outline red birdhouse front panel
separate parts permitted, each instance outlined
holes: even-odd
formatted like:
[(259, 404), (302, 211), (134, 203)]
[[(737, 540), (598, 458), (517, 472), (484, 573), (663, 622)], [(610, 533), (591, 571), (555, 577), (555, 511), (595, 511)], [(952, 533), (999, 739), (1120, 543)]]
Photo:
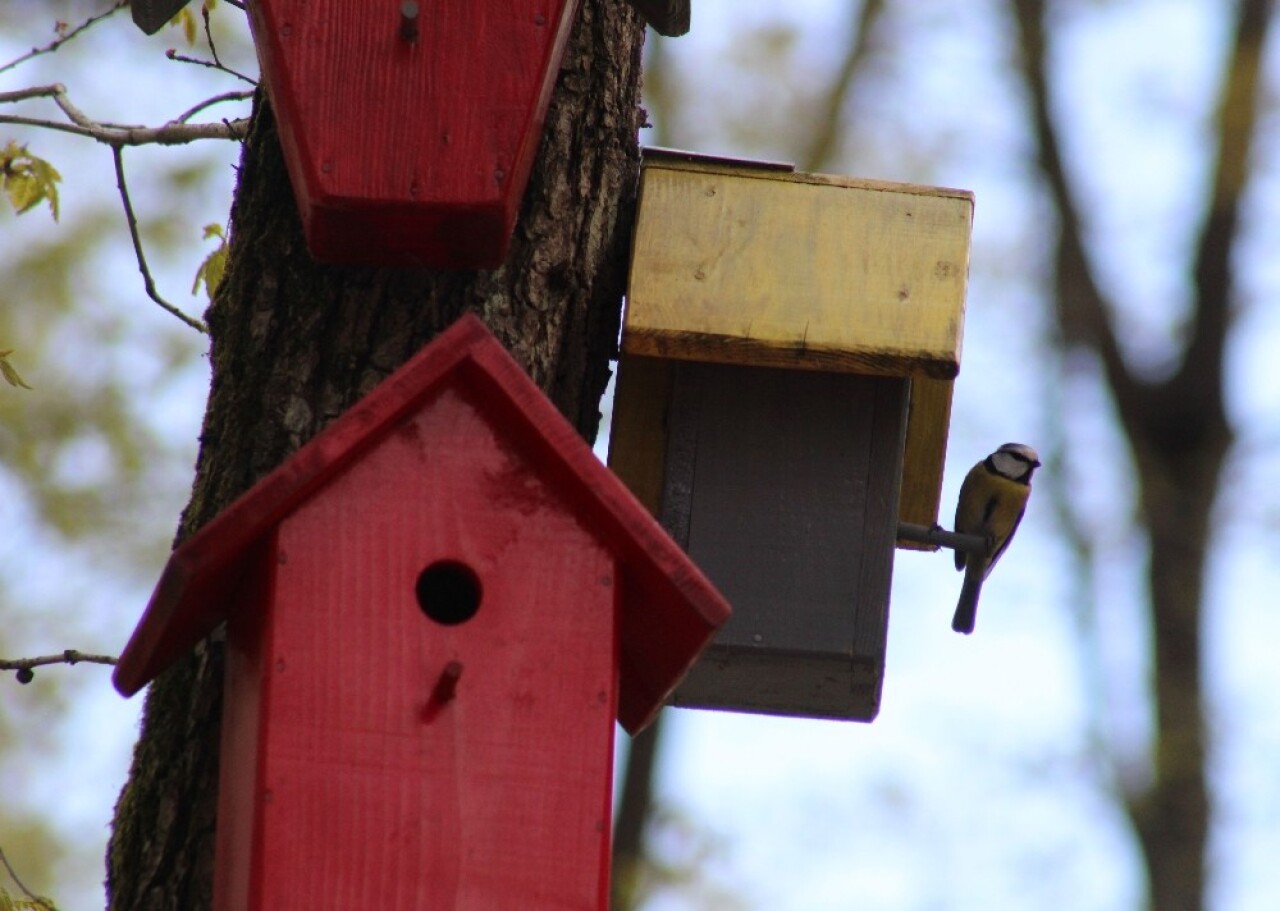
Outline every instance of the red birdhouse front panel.
[(316, 258), (334, 262), (463, 268), (496, 267), (504, 258), (540, 137), (546, 111), (578, 0), (469, 0), (463, 3), (436, 4), (359, 0), (313, 3), (306, 0), (253, 0), (250, 5), (255, 39), (310, 249)]
[(257, 608), (231, 614), (229, 677), (223, 763), (237, 774), (223, 784), (218, 856), (235, 858), (220, 870), (216, 905), (223, 910), (369, 907), (385, 911), (606, 908), (612, 740), (616, 705), (616, 559), (549, 484), (547, 467), (478, 408), (464, 388), (449, 387), (381, 439), (280, 523), (262, 546), (246, 585)]

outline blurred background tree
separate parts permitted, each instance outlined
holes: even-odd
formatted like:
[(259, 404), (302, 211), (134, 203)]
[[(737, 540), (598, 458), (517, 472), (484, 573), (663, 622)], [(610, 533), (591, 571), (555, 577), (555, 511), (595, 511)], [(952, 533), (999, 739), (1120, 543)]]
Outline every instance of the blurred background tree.
[[(966, 7), (865, 0), (797, 18), (718, 14), (721, 41), (713, 57), (659, 39), (649, 52), (645, 95), (657, 144), (793, 160), (804, 169), (976, 186), (963, 160), (977, 146), (1004, 174), (999, 194), (1022, 194), (1024, 235), (982, 224), (989, 197), (979, 188), (974, 288), (996, 282), (1034, 312), (1002, 307), (1004, 356), (962, 371), (953, 437), (967, 443), (974, 425), (1000, 436), (974, 448), (979, 455), (1008, 435), (994, 418), (1011, 396), (1039, 398), (1042, 449), (1049, 465), (1033, 508), (1053, 509), (1066, 556), (1067, 607), (1079, 637), (1085, 759), (1099, 789), (1123, 810), (1140, 853), (1147, 907), (1192, 910), (1212, 906), (1210, 837), (1229, 803), (1210, 794), (1213, 698), (1204, 636), (1213, 629), (1205, 576), (1224, 527), (1258, 518), (1259, 501), (1247, 507), (1221, 485), (1250, 473), (1237, 439), (1266, 440), (1256, 425), (1237, 428), (1227, 389), (1239, 322), (1260, 306), (1247, 251), (1256, 249), (1266, 222), (1245, 217), (1271, 175), (1252, 149), (1273, 142), (1265, 66), (1272, 4), (1259, 0), (1210, 8), (1207, 4), (1047, 3), (1026, 0)], [(655, 750), (640, 748), (629, 765), (620, 852), (632, 859)], [(1111, 162), (1142, 157), (1171, 158), (1185, 170), (1162, 187)], [(1118, 569), (1144, 578), (1126, 620), (1111, 616), (1125, 598), (1100, 579)], [(1116, 95), (1135, 120), (1098, 127), (1088, 107), (1116, 107)], [(972, 79), (972, 55), (983, 55), (1001, 90), (987, 94)], [(1147, 54), (1118, 34), (1114, 57), (1087, 47), (1108, 45), (1107, 24), (1133, 30)], [(1086, 414), (1101, 405), (1116, 423), (1101, 429)], [(1110, 700), (1118, 691), (1135, 717), (1121, 720)], [(983, 344), (977, 319), (966, 328), (966, 347)], [(1109, 95), (1080, 89), (1081, 70)], [(1274, 440), (1266, 452), (1248, 451), (1249, 460), (1274, 460)], [(618, 893), (616, 904), (629, 907), (640, 896)], [(1179, 222), (1154, 226), (1173, 207)], [(1158, 46), (1165, 50), (1164, 72), (1155, 69)], [(987, 301), (970, 294), (975, 318)], [(636, 884), (639, 873), (619, 880), (620, 889)], [(987, 400), (971, 410), (978, 388)]]
[[(116, 654), (169, 549), (178, 513), (188, 494), (208, 373), (203, 338), (148, 301), (131, 250), (109, 149), (89, 140), (41, 129), (2, 124), (0, 146), (12, 140), (50, 161), (62, 175), (58, 222), (43, 204), (19, 216), (6, 204), (0, 210), (0, 343), (32, 389), (2, 386), (0, 408), (0, 656), (17, 657), (73, 649)], [(18, 687), (6, 673), (0, 705), (0, 844), (26, 884), (67, 908), (100, 906), (106, 825), (134, 736), (136, 708), (111, 695), (107, 667), (41, 668), (30, 687)], [(148, 39), (131, 26), (127, 6), (50, 53), (7, 67), (34, 48), (45, 48), (86, 19), (121, 4), (80, 0), (12, 0), (0, 9), (0, 93), (61, 82), (84, 112), (103, 121), (159, 125), (202, 97), (241, 87), (225, 75), (165, 59), (168, 47), (199, 53), (175, 27)], [(165, 149), (131, 149), (124, 154), (141, 235), (161, 293), (197, 315), (208, 301), (190, 294), (193, 275), (214, 244), (201, 242), (202, 225), (226, 220), (238, 146), (228, 141)], [(254, 69), (253, 54), (240, 14), (225, 5), (211, 21), (223, 59)], [(0, 114), (66, 121), (51, 101), (0, 106)], [(213, 117), (240, 115), (224, 106)]]

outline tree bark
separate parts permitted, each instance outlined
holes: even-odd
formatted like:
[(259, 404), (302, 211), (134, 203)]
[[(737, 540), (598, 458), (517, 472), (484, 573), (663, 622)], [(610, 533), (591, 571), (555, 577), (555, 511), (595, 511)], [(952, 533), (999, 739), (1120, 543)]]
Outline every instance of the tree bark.
[[(316, 264), (307, 253), (269, 105), (260, 97), (243, 154), (233, 211), (229, 269), (209, 311), (213, 376), (192, 497), (181, 521), (178, 541), (193, 532), (340, 414), (466, 310), (478, 313), (585, 438), (593, 440), (618, 330), (638, 172), (640, 52), (644, 27), (628, 5), (607, 0), (583, 0), (554, 93), (538, 156), (507, 261), (495, 271), (454, 272), (335, 267)], [(129, 780), (119, 798), (108, 856), (108, 903), (118, 911), (200, 911), (211, 904), (223, 650), (214, 636), (150, 686)]]

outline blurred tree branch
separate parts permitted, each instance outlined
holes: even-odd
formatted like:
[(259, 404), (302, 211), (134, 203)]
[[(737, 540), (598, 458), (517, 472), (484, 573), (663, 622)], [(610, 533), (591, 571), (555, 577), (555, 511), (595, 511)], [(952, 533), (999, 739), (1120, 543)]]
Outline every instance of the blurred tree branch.
[(112, 16), (129, 5), (129, 0), (113, 0), (112, 4), (102, 12), (90, 16), (73, 27), (61, 22), (56, 23), (55, 30), (57, 37), (43, 46), (33, 47), (27, 52), (0, 66), (0, 75), (36, 57), (57, 52), (61, 47), (98, 23)]
[(847, 101), (857, 74), (861, 71), (870, 54), (872, 47), (870, 36), (883, 7), (883, 0), (863, 0), (862, 4), (849, 6), (849, 32), (841, 65), (825, 94), (814, 122), (816, 127), (804, 153), (800, 157), (802, 171), (819, 171), (830, 169), (838, 154), (841, 140), (849, 132), (844, 116)]
[(33, 893), (20, 878), (2, 849), (0, 849), (0, 863), (26, 899), (15, 903), (8, 896), (6, 891), (0, 888), (0, 901), (7, 900), (10, 907), (36, 909), (45, 909), (45, 911), (56, 911), (56, 906), (50, 901)]
[(619, 807), (614, 827), (611, 911), (627, 911), (636, 907), (639, 896), (638, 886), (641, 869), (646, 861), (644, 834), (652, 815), (654, 774), (664, 718), (660, 715), (651, 725), (631, 739), (623, 776)]

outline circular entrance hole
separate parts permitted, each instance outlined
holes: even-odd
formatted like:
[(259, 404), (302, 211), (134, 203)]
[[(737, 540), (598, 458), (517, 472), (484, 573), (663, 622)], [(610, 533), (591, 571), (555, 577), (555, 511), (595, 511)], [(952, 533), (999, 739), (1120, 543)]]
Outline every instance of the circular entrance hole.
[(478, 578), (470, 567), (458, 561), (445, 560), (432, 563), (419, 574), (415, 587), (415, 594), (420, 607), (427, 617), (443, 625), (457, 625), (471, 619), (477, 611), (482, 597), (482, 589)]

